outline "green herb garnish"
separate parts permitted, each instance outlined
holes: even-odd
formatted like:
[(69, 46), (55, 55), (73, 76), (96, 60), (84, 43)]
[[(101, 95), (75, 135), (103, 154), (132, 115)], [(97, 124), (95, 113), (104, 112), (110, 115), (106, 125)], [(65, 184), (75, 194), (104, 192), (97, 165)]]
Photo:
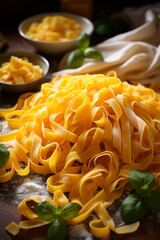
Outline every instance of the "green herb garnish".
[(7, 163), (9, 159), (10, 155), (10, 153), (8, 149), (8, 147), (1, 143), (0, 144), (0, 168), (4, 167)]
[(69, 54), (67, 61), (67, 66), (68, 64), (69, 68), (77, 68), (82, 65), (82, 64), (84, 60), (83, 50), (82, 52), (81, 49), (77, 49), (73, 51)]
[(88, 35), (89, 34), (84, 33), (82, 34), (81, 34), (77, 40), (77, 42), (76, 43), (78, 48), (81, 49), (85, 49), (89, 47), (90, 43), (90, 39)]
[(70, 68), (76, 68), (80, 67), (83, 63), (85, 58), (88, 58), (93, 59), (97, 61), (103, 61), (103, 57), (100, 51), (99, 52), (96, 48), (90, 47), (89, 48), (90, 44), (90, 40), (88, 34), (84, 33), (77, 39), (77, 49), (73, 50), (68, 56), (67, 61), (67, 66)]
[(96, 49), (91, 47), (87, 47), (89, 48), (84, 49), (84, 56), (87, 58), (91, 58), (99, 61), (103, 61), (103, 57), (101, 53)]
[(136, 194), (131, 194), (133, 195), (130, 195), (125, 199), (121, 205), (121, 215), (123, 220), (127, 223), (131, 223), (137, 221), (143, 217), (146, 213), (146, 208), (145, 208), (143, 203), (140, 197)]
[(47, 239), (50, 240), (54, 239), (59, 240), (64, 240), (66, 237), (68, 233), (68, 229), (69, 229), (67, 224), (65, 221), (73, 218), (76, 217), (81, 208), (77, 203), (71, 203), (67, 204), (64, 208), (58, 207), (56, 207), (52, 204), (46, 201), (45, 201), (35, 205), (35, 212), (39, 218), (49, 222), (51, 222), (51, 224), (48, 229), (47, 234)]
[(58, 240), (62, 240), (66, 239), (66, 237), (68, 233), (68, 226), (65, 222), (65, 221), (59, 218), (56, 218), (54, 222), (52, 222), (52, 223), (48, 229), (47, 234), (47, 239), (50, 240), (54, 240), (54, 239)]
[(155, 178), (153, 174), (149, 172), (144, 172), (137, 170), (132, 169), (130, 172), (129, 181), (131, 185), (137, 192), (138, 193), (141, 195), (144, 195), (150, 192), (154, 186), (155, 184)]
[(156, 180), (154, 176), (151, 172), (144, 172), (137, 170), (132, 169), (130, 172), (129, 181), (132, 187), (135, 191), (135, 193), (130, 195), (122, 202), (121, 207), (121, 215), (123, 220), (127, 223), (132, 223), (139, 220), (144, 217), (144, 216), (150, 212), (159, 212), (160, 210), (160, 190), (153, 190), (154, 186), (155, 186)]

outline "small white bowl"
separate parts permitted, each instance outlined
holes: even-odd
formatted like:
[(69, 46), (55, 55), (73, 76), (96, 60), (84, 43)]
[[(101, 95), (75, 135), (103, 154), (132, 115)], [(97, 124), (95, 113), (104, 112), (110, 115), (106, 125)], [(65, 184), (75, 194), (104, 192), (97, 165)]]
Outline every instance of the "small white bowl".
[(0, 82), (0, 90), (2, 91), (16, 93), (21, 93), (19, 94), (26, 92), (35, 91), (39, 90), (40, 87), (42, 83), (43, 83), (46, 81), (50, 66), (48, 60), (42, 56), (38, 54), (26, 52), (9, 52), (5, 53), (1, 53), (0, 56), (0, 68), (2, 64), (6, 62), (9, 62), (11, 56), (15, 56), (21, 58), (27, 57), (28, 61), (35, 65), (38, 65), (43, 71), (43, 75), (42, 77), (31, 82), (19, 84), (10, 84), (2, 82)]
[(76, 48), (76, 42), (77, 38), (73, 40), (61, 42), (59, 41), (55, 42), (44, 41), (34, 40), (27, 36), (26, 33), (28, 29), (33, 22), (41, 22), (42, 19), (47, 16), (51, 16), (60, 15), (65, 17), (69, 17), (77, 21), (81, 26), (83, 30), (82, 29), (82, 33), (84, 32), (88, 34), (90, 36), (93, 32), (94, 28), (93, 24), (90, 20), (86, 18), (81, 16), (68, 13), (60, 12), (55, 12), (53, 13), (45, 13), (32, 16), (22, 21), (18, 27), (19, 34), (33, 46), (34, 46), (37, 51), (44, 54), (51, 55), (61, 55), (72, 50)]

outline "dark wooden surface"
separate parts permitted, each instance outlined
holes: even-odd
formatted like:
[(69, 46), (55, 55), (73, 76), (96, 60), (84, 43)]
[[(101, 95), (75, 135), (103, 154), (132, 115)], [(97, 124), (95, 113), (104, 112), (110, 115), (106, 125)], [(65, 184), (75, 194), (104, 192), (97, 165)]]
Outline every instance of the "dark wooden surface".
[(3, 240), (46, 240), (46, 226), (32, 230), (26, 230), (20, 231), (20, 233), (16, 236), (14, 236), (10, 235), (6, 230), (5, 232), (5, 227), (13, 221), (17, 223), (21, 220), (21, 217), (18, 212), (17, 205), (11, 202), (8, 202), (4, 200), (0, 200), (0, 239)]
[[(21, 220), (21, 216), (19, 215), (17, 207), (17, 203), (12, 202), (5, 199), (0, 199), (0, 239), (3, 240), (46, 240), (47, 226), (42, 227), (40, 228), (36, 228), (29, 230), (21, 230), (19, 234), (17, 236), (13, 236), (8, 233), (5, 231), (5, 227), (13, 221), (17, 223)], [(100, 240), (159, 240), (160, 238), (160, 217), (154, 214), (149, 216), (142, 220), (141, 224), (138, 230), (132, 234), (118, 235), (113, 232), (112, 232), (110, 237), (108, 239), (107, 237)], [(78, 235), (76, 236), (78, 237), (73, 239), (74, 240), (83, 240)], [(71, 238), (67, 240), (72, 240)], [(88, 240), (86, 239), (82, 238), (84, 240)], [(0, 184), (0, 188), (1, 190), (1, 186)]]
[(0, 200), (0, 239), (3, 240), (45, 240), (46, 238), (46, 227), (36, 228), (33, 230), (29, 230), (31, 231), (26, 230), (20, 231), (20, 232), (17, 236), (13, 236), (7, 233), (7, 231), (5, 231), (5, 227), (13, 221), (17, 223), (21, 220), (21, 218), (18, 212), (17, 207), (16, 205), (7, 201), (7, 199), (4, 201)]

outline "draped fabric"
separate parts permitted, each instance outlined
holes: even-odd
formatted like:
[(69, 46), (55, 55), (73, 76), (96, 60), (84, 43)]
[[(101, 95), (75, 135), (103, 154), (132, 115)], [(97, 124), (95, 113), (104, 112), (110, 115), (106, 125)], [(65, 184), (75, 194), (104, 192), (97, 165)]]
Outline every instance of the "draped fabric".
[(74, 75), (81, 74), (90, 74), (101, 73), (105, 74), (109, 71), (113, 70), (117, 72), (118, 77), (123, 81), (127, 81), (133, 84), (137, 84), (140, 83), (149, 86), (158, 91), (159, 89), (160, 67), (160, 22), (159, 18), (160, 14), (160, 3), (150, 5), (139, 8), (127, 8), (117, 15), (122, 18), (128, 22), (132, 29), (129, 31), (115, 36), (111, 38), (107, 39), (94, 47), (98, 49), (102, 54), (104, 58), (104, 62), (97, 62), (86, 59), (81, 67), (74, 69), (67, 69), (66, 60), (68, 55), (64, 56), (61, 61), (59, 65), (59, 70), (53, 74), (57, 75), (58, 74), (62, 76), (66, 74), (70, 74)]

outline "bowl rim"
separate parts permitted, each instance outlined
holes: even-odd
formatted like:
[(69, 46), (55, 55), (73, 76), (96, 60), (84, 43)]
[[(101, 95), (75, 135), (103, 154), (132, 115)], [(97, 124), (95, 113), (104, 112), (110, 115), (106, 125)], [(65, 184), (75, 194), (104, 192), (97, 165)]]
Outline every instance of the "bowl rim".
[[(46, 16), (63, 15), (61, 16), (71, 17), (71, 18), (80, 20), (88, 24), (89, 28), (89, 30), (87, 34), (90, 35), (92, 34), (94, 30), (94, 26), (92, 22), (87, 18), (83, 16), (76, 14), (64, 12), (45, 12), (47, 13), (42, 13), (34, 15), (31, 16), (25, 19), (19, 24), (18, 29), (19, 34), (27, 40), (37, 43), (46, 44), (48, 45), (57, 44), (63, 45), (65, 42), (65, 44), (70, 43), (68, 44), (74, 43), (77, 39), (79, 37), (72, 39), (74, 40), (64, 41), (47, 41), (37, 40), (33, 39), (26, 35), (22, 29), (23, 25), (27, 23), (29, 21), (33, 20), (38, 17), (42, 18), (41, 19)], [(83, 30), (82, 32), (84, 32)]]
[[(44, 62), (46, 66), (45, 71), (43, 76), (30, 82), (17, 84), (11, 84), (3, 82), (0, 82), (0, 85), (8, 86), (12, 87), (13, 86), (24, 86), (28, 85), (28, 86), (33, 83), (35, 83), (39, 81), (46, 76), (47, 76), (47, 75), (49, 71), (50, 66), (49, 62), (46, 58), (39, 54), (31, 52), (21, 51), (12, 51), (14, 52), (10, 52), (0, 53), (0, 60), (2, 56), (7, 56), (5, 57), (14, 56), (12, 55), (17, 56), (19, 57), (24, 55), (25, 57), (25, 55), (29, 57), (30, 55), (30, 57), (34, 56), (38, 58)], [(0, 66), (1, 68), (1, 63)]]

